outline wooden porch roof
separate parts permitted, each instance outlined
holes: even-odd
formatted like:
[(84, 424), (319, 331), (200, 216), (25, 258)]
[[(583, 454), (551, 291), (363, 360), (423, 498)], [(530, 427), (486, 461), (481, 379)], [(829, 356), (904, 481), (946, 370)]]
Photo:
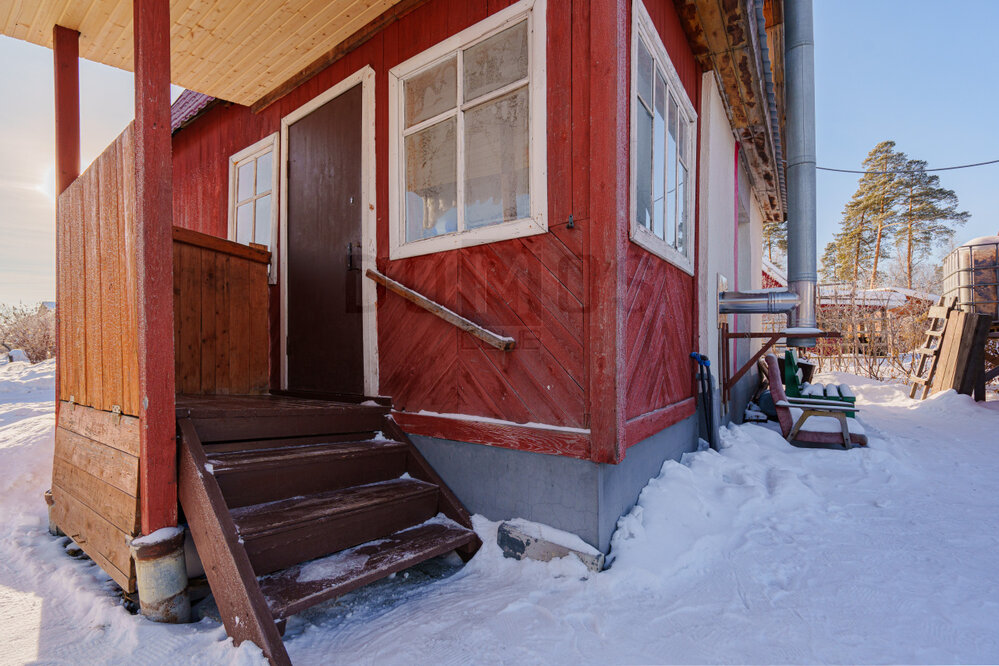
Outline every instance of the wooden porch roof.
[[(194, 0), (171, 0), (171, 81), (176, 85), (250, 107), (320, 64), (334, 52), (337, 46), (385, 15), (404, 11), (416, 4), (411, 0)], [(0, 0), (0, 34), (51, 48), (53, 44), (53, 26), (60, 25), (80, 32), (80, 57), (129, 71), (133, 71), (132, 0)]]

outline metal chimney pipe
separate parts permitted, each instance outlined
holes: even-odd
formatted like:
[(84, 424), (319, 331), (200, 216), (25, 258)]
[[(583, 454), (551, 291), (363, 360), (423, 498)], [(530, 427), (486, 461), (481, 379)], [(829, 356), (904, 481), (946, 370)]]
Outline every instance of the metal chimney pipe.
[[(816, 240), (816, 151), (813, 10), (812, 0), (785, 0), (784, 9), (786, 120), (787, 128), (786, 137), (788, 200), (788, 288), (799, 295), (800, 305), (790, 313), (790, 327), (814, 328), (816, 324), (816, 293), (817, 271)], [(788, 346), (803, 347), (815, 347), (816, 339), (806, 338), (788, 338)]]

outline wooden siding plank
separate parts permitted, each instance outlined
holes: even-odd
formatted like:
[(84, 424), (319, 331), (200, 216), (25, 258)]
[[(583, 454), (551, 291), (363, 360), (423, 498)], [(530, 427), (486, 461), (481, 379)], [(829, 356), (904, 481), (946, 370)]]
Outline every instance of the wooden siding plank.
[(85, 187), (83, 182), (78, 181), (74, 186), (73, 209), (69, 223), (70, 229), (70, 243), (69, 288), (72, 313), (72, 319), (69, 327), (71, 348), (69, 361), (72, 369), (72, 396), (78, 404), (87, 404), (87, 371), (86, 358), (87, 354), (86, 335), (86, 264), (84, 208)]
[(231, 295), (229, 303), (230, 338), (230, 376), (232, 393), (248, 393), (250, 384), (249, 373), (250, 339), (248, 301), (249, 291), (248, 262), (233, 258), (230, 262), (230, 279)]
[(249, 319), (248, 334), (248, 392), (253, 393), (265, 393), (269, 385), (269, 302), (267, 265), (247, 262), (249, 292), (246, 303), (246, 311)]
[(231, 344), (229, 311), (231, 302), (230, 265), (233, 260), (229, 256), (222, 254), (215, 254), (218, 290), (215, 305), (215, 330), (219, 343), (216, 347), (215, 372), (218, 393), (232, 393), (232, 377), (230, 371), (230, 350)]
[(121, 178), (122, 182), (121, 193), (122, 233), (120, 240), (122, 250), (121, 279), (124, 286), (122, 339), (124, 413), (138, 417), (140, 406), (140, 396), (138, 346), (137, 243), (135, 178), (134, 125), (130, 124), (121, 136)]
[(175, 281), (179, 282), (180, 287), (177, 299), (180, 322), (174, 322), (174, 327), (178, 334), (175, 354), (176, 384), (179, 391), (185, 393), (198, 393), (200, 389), (200, 362), (198, 356), (200, 345), (199, 333), (200, 327), (200, 289), (198, 268), (200, 264), (201, 250), (193, 246), (180, 245), (179, 250), (179, 263)]
[(78, 467), (64, 458), (56, 457), (54, 461), (52, 484), (61, 488), (89, 507), (108, 522), (127, 535), (137, 534), (139, 528), (138, 503), (137, 498)]
[(130, 496), (134, 499), (138, 496), (138, 458), (112, 447), (90, 439), (63, 428), (56, 429), (54, 458), (62, 460)]
[(83, 275), (84, 293), (86, 308), (85, 324), (86, 330), (86, 355), (84, 360), (86, 369), (88, 391), (85, 404), (101, 410), (105, 409), (103, 397), (103, 363), (101, 277), (101, 230), (99, 205), (100, 187), (98, 162), (89, 167), (84, 185), (84, 226), (85, 266)]
[(54, 503), (52, 509), (53, 519), (63, 532), (72, 539), (123, 589), (131, 592), (135, 592), (135, 576), (129, 548), (130, 535), (116, 527), (61, 486), (53, 484), (52, 490)]
[[(218, 285), (214, 252), (203, 251), (199, 253), (199, 268), (200, 297), (198, 301), (200, 312), (200, 330), (198, 352), (198, 361), (200, 368), (200, 393), (214, 393), (217, 382), (215, 371), (215, 358), (217, 343), (217, 335), (215, 326), (216, 296)], [(195, 305), (185, 303), (182, 307), (191, 308)], [(174, 248), (178, 247), (175, 241)]]
[(119, 418), (113, 414), (86, 407), (66, 403), (61, 406), (59, 416), (59, 427), (138, 458), (140, 429), (139, 418), (127, 416)]
[(101, 370), (103, 394), (102, 402), (107, 410), (115, 406), (122, 407), (123, 399), (122, 386), (121, 319), (122, 309), (121, 305), (122, 285), (119, 279), (119, 224), (117, 174), (120, 168), (116, 141), (98, 159), (100, 188), (97, 204), (100, 218), (100, 230), (99, 267), (101, 291)]

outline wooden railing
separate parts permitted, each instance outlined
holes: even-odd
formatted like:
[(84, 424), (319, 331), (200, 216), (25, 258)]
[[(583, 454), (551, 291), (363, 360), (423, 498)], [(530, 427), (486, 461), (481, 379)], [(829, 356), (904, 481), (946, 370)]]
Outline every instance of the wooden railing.
[(366, 276), (387, 289), (419, 307), (464, 331), (495, 348), (504, 351), (510, 351), (514, 349), (516, 344), (513, 338), (500, 335), (483, 327), (460, 315), (440, 304), (388, 277), (372, 269), (367, 269)]
[(248, 246), (181, 228), (174, 227), (174, 334), (176, 387), (179, 394), (257, 394), (267, 392), (269, 383), (269, 324), (268, 267), (271, 254), (260, 246)]

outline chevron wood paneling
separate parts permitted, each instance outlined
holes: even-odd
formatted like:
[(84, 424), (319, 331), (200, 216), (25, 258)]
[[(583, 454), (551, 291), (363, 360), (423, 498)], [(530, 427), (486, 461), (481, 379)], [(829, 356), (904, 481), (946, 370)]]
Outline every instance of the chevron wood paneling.
[(689, 354), (692, 342), (693, 313), (697, 305), (694, 292), (694, 278), (678, 268), (632, 244), (628, 252), (626, 273), (629, 277), (623, 309), (625, 314), (626, 366), (626, 419), (632, 419), (686, 399), (692, 395), (692, 372)]

